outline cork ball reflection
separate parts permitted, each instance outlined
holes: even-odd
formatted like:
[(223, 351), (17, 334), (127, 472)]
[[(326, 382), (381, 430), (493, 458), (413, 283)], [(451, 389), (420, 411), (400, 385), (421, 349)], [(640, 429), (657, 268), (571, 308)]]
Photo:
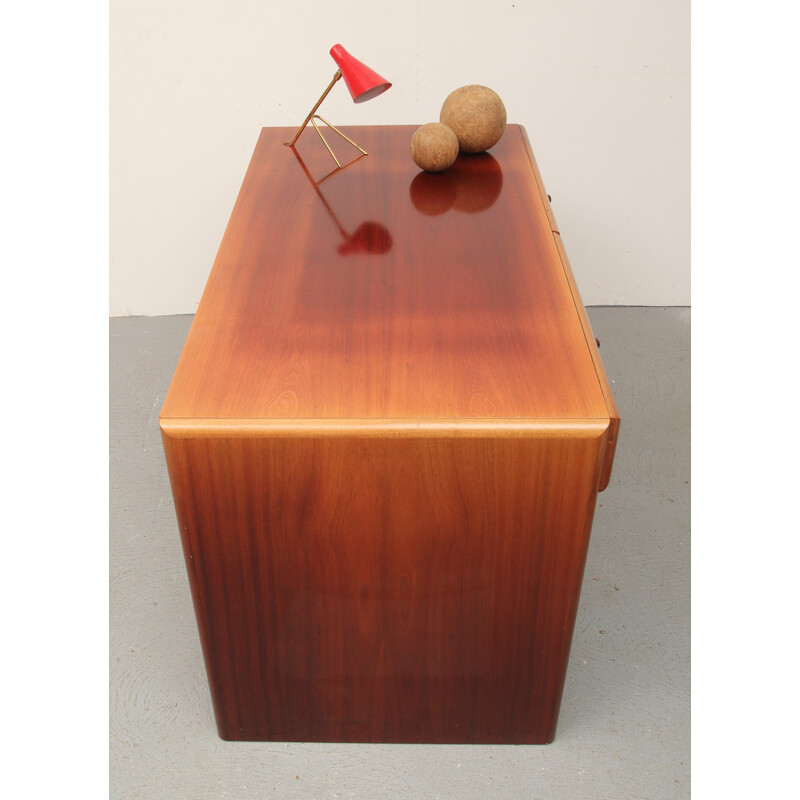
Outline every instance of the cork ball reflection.
[(416, 210), (428, 216), (438, 216), (452, 209), (464, 213), (478, 213), (491, 207), (500, 196), (503, 185), (503, 174), (499, 162), (491, 155), (487, 153), (472, 155), (460, 155), (447, 171), (440, 173), (419, 172), (408, 187), (411, 201)]

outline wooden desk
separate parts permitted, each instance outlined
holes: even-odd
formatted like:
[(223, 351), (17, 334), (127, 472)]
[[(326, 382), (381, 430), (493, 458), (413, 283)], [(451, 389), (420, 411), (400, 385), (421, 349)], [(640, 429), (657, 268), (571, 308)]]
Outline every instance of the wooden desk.
[(462, 156), (447, 173), (420, 174), (408, 155), (413, 126), (357, 128), (349, 133), (371, 154), (330, 176), (332, 160), (312, 131), (301, 137), (296, 152), (284, 146), (291, 129), (262, 130), (162, 411), (161, 429), (219, 733), (223, 739), (389, 742), (546, 743), (554, 738), (597, 492), (608, 484), (619, 419), (525, 132), (511, 124), (490, 154)]

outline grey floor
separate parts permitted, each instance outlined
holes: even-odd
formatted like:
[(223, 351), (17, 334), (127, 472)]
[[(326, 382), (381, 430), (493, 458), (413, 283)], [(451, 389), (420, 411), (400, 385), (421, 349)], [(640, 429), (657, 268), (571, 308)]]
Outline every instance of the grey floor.
[(116, 800), (204, 800), (208, 798), (352, 798), (503, 799), (689, 798), (689, 650), (689, 479), (689, 308), (589, 308), (589, 314), (623, 420), (612, 483), (599, 498), (556, 742), (547, 746), (422, 746), (222, 742), (216, 733), (158, 428), (159, 412), (192, 317), (119, 318), (111, 319), (110, 610), (110, 796)]

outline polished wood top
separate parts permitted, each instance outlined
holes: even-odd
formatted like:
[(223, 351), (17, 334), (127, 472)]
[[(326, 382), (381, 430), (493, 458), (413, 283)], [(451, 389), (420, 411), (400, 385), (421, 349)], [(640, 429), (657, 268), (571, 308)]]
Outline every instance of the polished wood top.
[[(608, 419), (616, 414), (569, 269), (559, 252), (558, 234), (522, 127), (511, 124), (491, 153), (460, 157), (448, 171), (438, 174), (421, 173), (409, 157), (409, 144), (416, 126), (359, 127), (342, 129), (370, 153), (331, 175), (333, 160), (310, 128), (292, 150), (284, 145), (293, 129), (264, 128), (259, 139), (162, 410), (162, 420), (244, 421), (297, 420), (551, 420)], [(327, 137), (341, 159), (360, 154), (333, 134)]]

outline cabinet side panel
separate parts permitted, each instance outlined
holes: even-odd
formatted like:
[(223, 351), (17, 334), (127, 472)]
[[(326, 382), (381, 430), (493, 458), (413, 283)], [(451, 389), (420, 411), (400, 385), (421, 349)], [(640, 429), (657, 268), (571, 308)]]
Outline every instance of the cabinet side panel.
[(597, 348), (593, 331), (581, 299), (571, 266), (566, 253), (552, 209), (526, 130), (521, 127), (520, 131), (530, 162), (531, 167), (540, 196), (547, 212), (554, 239), (564, 271), (574, 298), (577, 312), (586, 335), (587, 342), (594, 364), (602, 393), (606, 403), (611, 422), (607, 442), (603, 466), (600, 478), (600, 491), (604, 491), (609, 485), (614, 458), (620, 423), (619, 415), (605, 370)]
[(554, 439), (188, 438), (180, 443), (179, 513), (221, 736), (230, 740), (544, 743), (553, 739), (579, 596), (605, 436)]
[(582, 303), (572, 269), (559, 233), (554, 232), (554, 237), (565, 274), (569, 283), (575, 299), (577, 312), (585, 331), (587, 342), (594, 364), (599, 383), (608, 411), (610, 423), (606, 444), (606, 449), (600, 479), (600, 491), (604, 491), (609, 486), (620, 425), (620, 418), (607, 375), (599, 353), (599, 349), (585, 309)]

